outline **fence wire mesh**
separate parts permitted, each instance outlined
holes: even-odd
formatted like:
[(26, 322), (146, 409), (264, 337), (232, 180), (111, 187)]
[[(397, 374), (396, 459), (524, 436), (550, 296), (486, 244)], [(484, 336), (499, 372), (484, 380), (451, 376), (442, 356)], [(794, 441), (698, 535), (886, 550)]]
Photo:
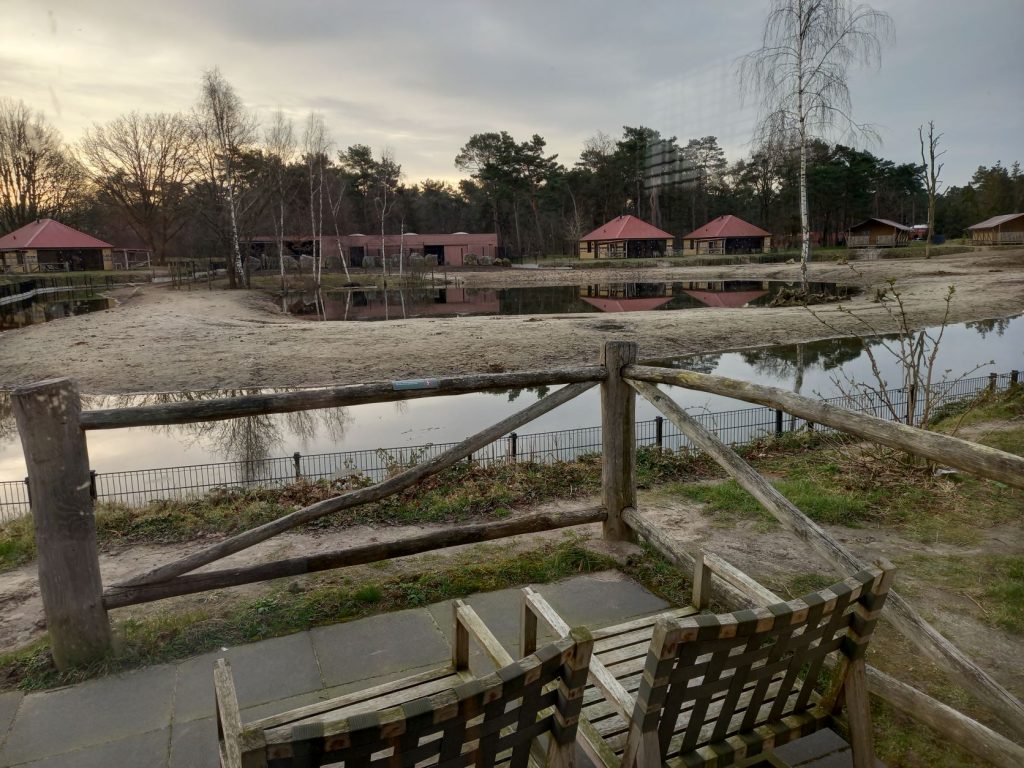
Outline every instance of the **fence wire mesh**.
[[(191, 499), (219, 489), (287, 486), (299, 480), (315, 481), (359, 474), (377, 482), (398, 469), (438, 456), (457, 443), (438, 443), (424, 445), (290, 456), (253, 460), (98, 473), (93, 474), (93, 494), (98, 500), (134, 506), (158, 499)], [(484, 465), (505, 461), (542, 462), (569, 461), (586, 454), (599, 453), (602, 447), (601, 426), (576, 429), (506, 435), (472, 455), (472, 460)], [(808, 421), (769, 407), (754, 407), (716, 412), (690, 411), (692, 417), (726, 444), (739, 445), (772, 435), (809, 429)], [(823, 399), (826, 403), (893, 421), (907, 422), (908, 390), (892, 389), (884, 393), (866, 392)], [(971, 398), (988, 389), (1007, 390), (1013, 382), (1013, 373), (1005, 373), (933, 384), (933, 402), (943, 403)], [(693, 451), (693, 445), (668, 420), (658, 418), (636, 422), (637, 446), (657, 446), (670, 451)], [(27, 480), (0, 482), (0, 522), (29, 513)], [(920, 396), (915, 401), (911, 423), (921, 426), (926, 399)], [(836, 431), (816, 425), (810, 427), (823, 431)]]

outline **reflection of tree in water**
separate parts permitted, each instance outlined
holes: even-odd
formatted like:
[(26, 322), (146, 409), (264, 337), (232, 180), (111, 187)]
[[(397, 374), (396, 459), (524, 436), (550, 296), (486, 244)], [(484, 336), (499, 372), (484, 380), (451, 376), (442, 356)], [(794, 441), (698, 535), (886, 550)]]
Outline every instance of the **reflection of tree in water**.
[(742, 359), (760, 375), (777, 379), (785, 379), (791, 374), (796, 374), (801, 380), (806, 370), (813, 368), (828, 370), (839, 367), (859, 357), (862, 352), (861, 340), (857, 338), (839, 338), (806, 343), (759, 348), (741, 352)]
[[(176, 437), (185, 436), (208, 447), (225, 461), (237, 462), (242, 465), (242, 481), (252, 481), (267, 477), (274, 467), (269, 460), (285, 441), (285, 429), (305, 443), (313, 439), (322, 428), (333, 442), (342, 442), (351, 418), (348, 408), (340, 407), (278, 414), (249, 416), (225, 420), (153, 427), (156, 431)], [(93, 397), (90, 408), (127, 407), (201, 401), (231, 397), (285, 392), (289, 390), (231, 389), (124, 395), (109, 397)]]
[(711, 374), (716, 370), (720, 361), (721, 354), (695, 354), (669, 361), (671, 366), (685, 370), (700, 373)]
[(529, 392), (534, 394), (537, 400), (542, 399), (548, 395), (550, 391), (550, 387), (546, 385), (542, 385), (534, 387), (487, 390), (486, 394), (507, 397), (507, 402), (511, 403), (517, 400), (523, 392)]
[(0, 440), (5, 442), (14, 439), (17, 434), (17, 427), (13, 412), (12, 396), (10, 391), (0, 391)]
[(1010, 324), (1011, 318), (1003, 318), (1001, 319), (984, 320), (972, 322), (968, 322), (964, 325), (969, 329), (975, 330), (980, 335), (982, 339), (985, 339), (989, 333), (995, 332), (998, 337), (1003, 337)]

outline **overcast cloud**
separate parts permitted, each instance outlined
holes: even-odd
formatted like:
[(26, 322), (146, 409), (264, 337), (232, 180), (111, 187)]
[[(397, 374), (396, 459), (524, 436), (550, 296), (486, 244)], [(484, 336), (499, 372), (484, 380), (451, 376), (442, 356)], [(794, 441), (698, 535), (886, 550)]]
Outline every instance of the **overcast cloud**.
[[(682, 139), (717, 134), (732, 162), (748, 152), (754, 112), (740, 103), (734, 60), (757, 46), (768, 0), (646, 2), (465, 0), (329, 2), (300, 1), (140, 0), (0, 0), (0, 93), (40, 109), (74, 142), (90, 123), (107, 121), (126, 111), (187, 111), (196, 100), (201, 71), (218, 65), (246, 103), (264, 118), (278, 106), (300, 123), (310, 109), (322, 111), (338, 147), (359, 143), (393, 147), (410, 183), (426, 177), (456, 179), (453, 158), (469, 135), (506, 129), (521, 141), (538, 132), (567, 165), (573, 163), (584, 140), (599, 131), (618, 137), (623, 125), (646, 125)], [(969, 4), (942, 0), (879, 0), (873, 5), (892, 14), (898, 39), (884, 50), (881, 70), (853, 72), (851, 80), (855, 119), (878, 125), (884, 144), (867, 149), (898, 162), (919, 161), (916, 126), (933, 118), (945, 136), (947, 183), (964, 184), (977, 166), (1024, 159), (1024, 42), (1024, 0), (978, 0)]]

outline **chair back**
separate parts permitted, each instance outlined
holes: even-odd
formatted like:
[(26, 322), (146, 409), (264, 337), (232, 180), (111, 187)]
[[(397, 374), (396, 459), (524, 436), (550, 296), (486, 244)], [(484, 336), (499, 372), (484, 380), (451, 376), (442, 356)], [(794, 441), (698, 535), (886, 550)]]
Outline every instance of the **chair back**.
[(447, 768), (504, 766), (526, 768), (535, 738), (548, 733), (552, 749), (573, 750), (593, 643), (586, 629), (573, 629), (571, 634), (500, 670), (431, 696), (419, 698), (389, 708), (334, 720), (327, 719), (295, 724), (266, 732), (268, 766), (316, 766), (333, 763), (350, 768), (408, 768), (425, 765)]
[(862, 658), (887, 594), (893, 571), (872, 566), (833, 586), (785, 603), (720, 615), (701, 615), (663, 620), (656, 626), (637, 698), (633, 721), (642, 735), (655, 732), (662, 761), (681, 756), (685, 765), (702, 763), (693, 752), (711, 745), (719, 765), (729, 765), (729, 750), (752, 755), (823, 727), (831, 720), (831, 706), (818, 706), (815, 688), (826, 669), (826, 658), (835, 655), (839, 664), (836, 674), (844, 675), (848, 662)]

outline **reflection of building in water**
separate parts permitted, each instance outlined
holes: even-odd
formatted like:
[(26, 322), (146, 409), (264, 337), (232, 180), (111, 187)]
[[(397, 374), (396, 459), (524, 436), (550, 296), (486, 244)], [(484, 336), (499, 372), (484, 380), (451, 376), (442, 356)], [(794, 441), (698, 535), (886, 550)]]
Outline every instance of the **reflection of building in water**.
[(389, 291), (374, 289), (325, 293), (323, 305), (327, 320), (380, 320), (412, 317), (497, 314), (499, 310), (499, 299), (497, 290), (456, 288), (449, 287)]
[(580, 286), (579, 293), (581, 300), (603, 312), (651, 311), (659, 308), (672, 300), (668, 284), (660, 283), (626, 283)]

